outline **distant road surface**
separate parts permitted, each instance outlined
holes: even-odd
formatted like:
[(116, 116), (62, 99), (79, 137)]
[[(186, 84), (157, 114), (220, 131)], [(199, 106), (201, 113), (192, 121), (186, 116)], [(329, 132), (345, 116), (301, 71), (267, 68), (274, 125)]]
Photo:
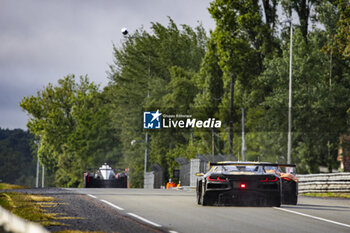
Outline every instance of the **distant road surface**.
[(68, 189), (72, 191), (87, 195), (92, 199), (100, 201), (111, 208), (120, 213), (157, 228), (165, 230), (170, 233), (206, 233), (237, 232), (281, 232), (285, 233), (289, 232), (294, 233), (305, 232), (316, 233), (325, 232), (329, 233), (340, 232), (350, 232), (350, 199), (329, 199), (305, 197), (299, 197), (298, 205), (283, 205), (279, 208), (271, 207), (225, 207), (201, 206), (196, 204), (195, 197), (195, 192), (192, 190), (163, 190), (157, 189), (153, 190), (141, 189), (92, 189)]

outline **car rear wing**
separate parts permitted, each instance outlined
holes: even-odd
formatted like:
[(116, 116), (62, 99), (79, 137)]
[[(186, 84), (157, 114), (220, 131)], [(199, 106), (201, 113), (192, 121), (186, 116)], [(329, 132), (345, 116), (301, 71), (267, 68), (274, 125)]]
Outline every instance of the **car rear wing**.
[[(112, 170), (113, 170), (117, 173), (124, 173), (128, 172), (128, 168), (112, 168)], [(86, 172), (90, 172), (94, 173), (98, 170), (101, 170), (98, 168), (86, 168), (85, 170)], [(106, 169), (101, 169), (104, 170)]]
[(214, 163), (208, 162), (209, 167), (216, 166), (225, 166), (229, 165), (238, 166), (265, 166), (282, 167), (296, 167), (296, 165), (294, 164), (283, 164), (273, 163), (269, 163), (251, 162), (253, 163), (247, 162), (236, 162)]
[(236, 166), (254, 166), (271, 167), (282, 168), (284, 169), (280, 172), (292, 174), (296, 174), (296, 165), (294, 164), (280, 164), (276, 163), (258, 162), (223, 162), (213, 163), (209, 162), (208, 165), (209, 169), (213, 167), (214, 166), (225, 166), (229, 165)]

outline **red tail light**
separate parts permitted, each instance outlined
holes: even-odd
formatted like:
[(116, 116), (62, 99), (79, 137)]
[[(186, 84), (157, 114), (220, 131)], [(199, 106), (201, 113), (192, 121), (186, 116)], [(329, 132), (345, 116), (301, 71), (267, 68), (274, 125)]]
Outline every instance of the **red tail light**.
[(289, 181), (291, 181), (291, 179), (286, 177), (282, 177), (282, 179)]
[(241, 189), (245, 189), (246, 188), (246, 184), (245, 183), (241, 183), (240, 186)]
[(276, 177), (273, 179), (269, 180), (267, 176), (264, 180), (260, 180), (260, 182), (274, 182), (278, 181), (278, 177)]
[(214, 181), (223, 182), (227, 181), (226, 178), (222, 178), (218, 177), (216, 178), (208, 177), (209, 182), (210, 181)]

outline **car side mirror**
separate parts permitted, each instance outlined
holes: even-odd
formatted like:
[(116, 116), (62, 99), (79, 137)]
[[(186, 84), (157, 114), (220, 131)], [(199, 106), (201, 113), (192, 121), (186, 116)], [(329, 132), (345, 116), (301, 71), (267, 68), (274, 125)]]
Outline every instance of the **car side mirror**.
[(204, 176), (204, 173), (196, 173), (196, 176)]

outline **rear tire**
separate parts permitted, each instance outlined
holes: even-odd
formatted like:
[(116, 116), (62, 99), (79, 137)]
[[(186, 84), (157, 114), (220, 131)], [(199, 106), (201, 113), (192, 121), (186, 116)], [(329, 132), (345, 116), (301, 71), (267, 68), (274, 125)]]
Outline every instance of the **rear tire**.
[(197, 204), (200, 205), (202, 204), (202, 182), (198, 180), (197, 181), (196, 194)]
[(292, 181), (282, 180), (282, 204), (292, 205), (296, 205), (297, 204), (298, 196), (298, 185), (296, 182)]
[(200, 195), (202, 196), (201, 198), (202, 206), (210, 206), (214, 205), (215, 201), (210, 195), (206, 195), (206, 196), (205, 198), (204, 194)]
[(296, 194), (295, 197), (294, 195), (292, 199), (291, 197), (291, 200), (290, 205), (297, 205), (298, 197)]
[(197, 203), (198, 205), (202, 205), (202, 197), (201, 188), (199, 185), (197, 192)]
[(281, 206), (281, 202), (277, 202), (272, 205), (274, 207), (280, 207)]
[(202, 207), (203, 206), (208, 206), (208, 202), (206, 198), (202, 197), (201, 200)]

